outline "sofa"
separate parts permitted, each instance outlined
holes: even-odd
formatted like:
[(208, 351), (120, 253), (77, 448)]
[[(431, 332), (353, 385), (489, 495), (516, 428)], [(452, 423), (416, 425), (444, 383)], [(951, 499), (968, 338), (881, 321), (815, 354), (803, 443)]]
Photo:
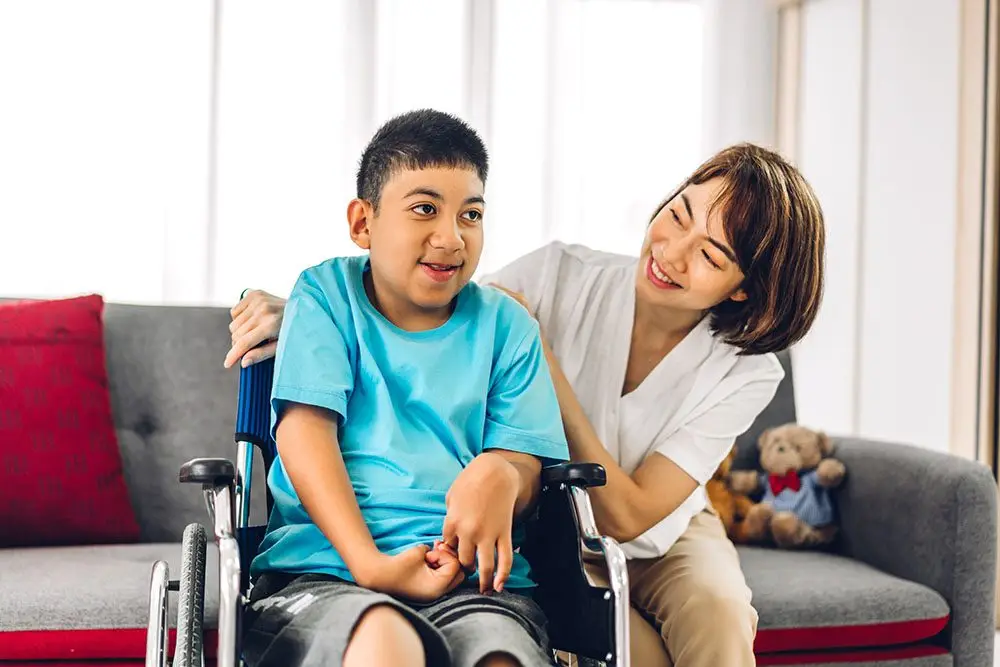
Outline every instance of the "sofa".
[[(761, 547), (738, 548), (760, 619), (755, 648), (760, 665), (868, 665), (993, 667), (997, 486), (988, 468), (956, 457), (905, 445), (835, 437), (836, 455), (848, 466), (848, 478), (836, 496), (843, 533), (829, 551), (790, 552)], [(179, 575), (180, 538), (187, 523), (201, 522), (210, 528), (201, 491), (177, 482), (181, 463), (198, 456), (234, 457), (233, 429), (238, 373), (221, 367), (230, 340), (226, 308), (103, 304), (102, 318), (107, 390), (124, 480), (139, 532), (125, 543), (0, 547), (0, 665), (51, 664), (140, 665), (145, 651), (150, 565), (159, 558), (168, 561), (173, 579)], [(738, 443), (737, 467), (754, 467), (756, 437), (766, 427), (796, 420), (789, 355), (780, 356), (788, 374), (773, 401)], [(212, 628), (218, 603), (216, 553), (210, 544), (205, 625)], [(251, 500), (254, 522), (264, 522), (264, 494), (259, 491)], [(263, 489), (262, 465), (254, 467), (255, 489)]]

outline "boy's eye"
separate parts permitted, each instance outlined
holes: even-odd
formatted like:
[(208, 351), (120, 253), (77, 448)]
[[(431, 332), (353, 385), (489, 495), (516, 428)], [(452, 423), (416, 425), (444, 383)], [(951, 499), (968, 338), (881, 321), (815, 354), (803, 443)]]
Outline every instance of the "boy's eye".
[(680, 219), (675, 210), (671, 209), (670, 211), (673, 218), (676, 223), (677, 223), (680, 227), (681, 223)]
[(425, 204), (419, 204), (411, 208), (411, 210), (419, 215), (425, 216), (429, 216), (434, 214), (436, 210), (433, 205), (424, 203)]
[(467, 211), (462, 215), (471, 222), (478, 222), (482, 220), (483, 214), (479, 211), (475, 209), (471, 210)]

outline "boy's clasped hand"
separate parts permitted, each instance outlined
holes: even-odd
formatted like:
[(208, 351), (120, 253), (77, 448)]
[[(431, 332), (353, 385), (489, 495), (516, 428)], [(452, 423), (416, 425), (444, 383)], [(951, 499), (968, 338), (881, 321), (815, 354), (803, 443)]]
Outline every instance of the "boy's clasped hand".
[(468, 574), (479, 571), (479, 592), (502, 591), (511, 571), (513, 557), (512, 534), (514, 509), (519, 489), (519, 478), (516, 468), (501, 456), (483, 455), (474, 459), (456, 479), (446, 497), (447, 511), (442, 538), (431, 546), (419, 545), (393, 556), (383, 554), (371, 570), (371, 580), (359, 583), (369, 588), (416, 601), (433, 601), (454, 589), (463, 582)]
[(480, 592), (502, 591), (511, 571), (513, 559), (512, 531), (514, 511), (520, 485), (519, 474), (513, 465), (501, 456), (487, 453), (476, 457), (458, 476), (446, 496), (447, 511), (442, 538), (427, 555), (426, 560), (433, 567), (443, 567), (457, 559), (464, 572), (472, 573), (478, 569)]

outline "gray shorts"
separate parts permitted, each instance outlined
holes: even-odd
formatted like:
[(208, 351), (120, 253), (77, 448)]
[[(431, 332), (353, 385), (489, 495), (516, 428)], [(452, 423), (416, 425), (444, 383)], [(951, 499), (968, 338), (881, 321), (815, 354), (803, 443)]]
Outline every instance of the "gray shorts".
[(375, 605), (387, 605), (399, 611), (415, 628), (423, 643), (428, 667), (472, 667), (489, 654), (499, 652), (510, 654), (525, 667), (546, 667), (552, 665), (543, 612), (530, 597), (506, 591), (485, 595), (480, 594), (477, 587), (461, 586), (436, 602), (425, 604), (401, 601), (388, 595), (372, 591), (331, 576), (314, 574), (298, 575), (264, 574), (254, 585), (244, 619), (243, 656), (249, 667), (327, 667), (340, 664), (354, 628), (363, 614)]

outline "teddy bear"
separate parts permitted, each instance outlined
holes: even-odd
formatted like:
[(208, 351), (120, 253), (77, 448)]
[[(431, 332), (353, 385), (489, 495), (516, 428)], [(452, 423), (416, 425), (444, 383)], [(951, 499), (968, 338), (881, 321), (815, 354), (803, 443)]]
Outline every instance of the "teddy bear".
[(847, 472), (844, 464), (832, 456), (831, 440), (825, 433), (811, 430), (794, 423), (764, 430), (758, 441), (762, 473), (755, 471), (733, 471), (730, 476), (730, 487), (738, 493), (754, 494), (764, 487), (763, 498), (749, 510), (743, 523), (746, 537), (752, 542), (765, 542), (770, 539), (781, 548), (819, 547), (831, 543), (838, 533), (831, 491), (842, 483)]
[(720, 518), (730, 539), (735, 543), (746, 543), (752, 540), (746, 533), (745, 519), (754, 504), (750, 497), (742, 493), (736, 493), (730, 486), (729, 480), (731, 468), (736, 452), (735, 445), (729, 452), (705, 486), (709, 501)]

